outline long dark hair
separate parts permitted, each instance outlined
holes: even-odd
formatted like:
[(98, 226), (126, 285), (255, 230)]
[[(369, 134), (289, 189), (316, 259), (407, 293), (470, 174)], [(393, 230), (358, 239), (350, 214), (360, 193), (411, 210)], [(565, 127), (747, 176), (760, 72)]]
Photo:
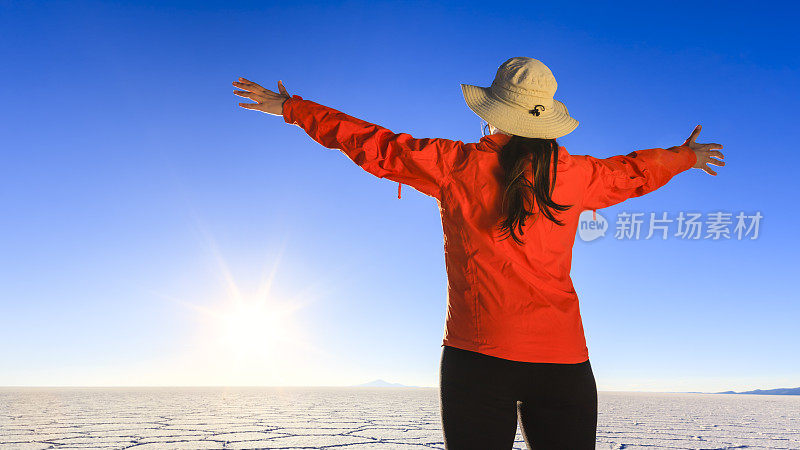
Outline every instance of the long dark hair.
[[(499, 157), (505, 180), (501, 206), (503, 217), (499, 226), (506, 238), (510, 235), (519, 245), (524, 243), (517, 235), (515, 229), (519, 230), (520, 235), (524, 234), (523, 227), (528, 216), (533, 216), (534, 222), (540, 213), (558, 225), (565, 225), (555, 217), (552, 210), (565, 211), (573, 205), (559, 205), (552, 200), (551, 194), (555, 185), (558, 160), (558, 143), (555, 139), (529, 138), (512, 134), (511, 139), (503, 146)], [(532, 169), (533, 183), (524, 176), (525, 163), (530, 159)], [(531, 202), (531, 196), (538, 207), (538, 212), (533, 212), (533, 203), (529, 210), (526, 205)], [(548, 176), (552, 171), (552, 179)], [(551, 171), (551, 157), (553, 162)]]

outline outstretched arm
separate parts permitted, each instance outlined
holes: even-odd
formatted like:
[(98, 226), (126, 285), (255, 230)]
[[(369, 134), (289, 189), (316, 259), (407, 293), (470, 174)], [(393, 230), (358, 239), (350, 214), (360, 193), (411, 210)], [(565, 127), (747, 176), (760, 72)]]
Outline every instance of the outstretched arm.
[(429, 196), (440, 198), (441, 188), (446, 181), (453, 167), (465, 160), (466, 150), (463, 142), (437, 138), (427, 138), (417, 139), (406, 133), (395, 133), (384, 127), (353, 117), (334, 109), (303, 98), (298, 95), (290, 96), (279, 82), (280, 94), (274, 93), (246, 80), (233, 84), (250, 90), (249, 95), (237, 94), (257, 100), (262, 107), (251, 106), (250, 109), (258, 109), (271, 114), (284, 116), (285, 122), (298, 125), (314, 140), (325, 147), (340, 150), (364, 170), (380, 178), (385, 178), (408, 185)]
[(585, 191), (584, 202), (584, 209), (594, 210), (614, 205), (632, 197), (640, 196), (658, 189), (679, 173), (692, 168), (699, 168), (712, 175), (717, 174), (705, 165), (708, 164), (722, 166), (725, 162), (710, 158), (714, 156), (724, 158), (723, 154), (717, 150), (723, 147), (719, 144), (697, 144), (695, 140), (701, 128), (699, 124), (687, 140), (682, 145), (666, 149), (656, 148), (635, 151), (628, 154), (601, 159), (586, 155), (581, 157), (585, 162), (588, 183)]

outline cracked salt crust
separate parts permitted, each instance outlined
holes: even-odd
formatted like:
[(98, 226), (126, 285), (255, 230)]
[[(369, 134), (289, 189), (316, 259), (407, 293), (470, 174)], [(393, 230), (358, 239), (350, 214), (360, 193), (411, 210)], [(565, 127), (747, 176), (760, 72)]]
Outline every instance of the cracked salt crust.
[[(388, 449), (444, 449), (440, 418), (438, 390), (434, 388), (112, 388), (1, 388), (0, 393), (0, 449), (108, 448), (157, 449), (268, 449), (333, 448), (345, 450)], [(800, 449), (800, 396), (629, 393), (599, 392), (597, 449), (717, 449), (721, 448), (776, 449)], [(526, 449), (519, 428), (514, 449)]]

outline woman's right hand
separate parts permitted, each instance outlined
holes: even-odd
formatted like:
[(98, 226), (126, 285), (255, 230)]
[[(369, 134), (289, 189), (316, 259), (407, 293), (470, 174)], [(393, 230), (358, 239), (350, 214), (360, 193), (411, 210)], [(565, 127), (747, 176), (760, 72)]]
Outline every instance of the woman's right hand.
[(704, 144), (696, 143), (695, 141), (701, 129), (701, 125), (697, 125), (689, 137), (682, 145), (690, 147), (694, 151), (697, 158), (697, 161), (693, 168), (699, 168), (711, 175), (717, 175), (717, 173), (708, 167), (706, 164), (712, 164), (718, 166), (724, 166), (726, 162), (715, 159), (711, 159), (712, 156), (724, 159), (724, 155), (718, 150), (713, 150), (724, 148), (721, 144), (714, 143)]

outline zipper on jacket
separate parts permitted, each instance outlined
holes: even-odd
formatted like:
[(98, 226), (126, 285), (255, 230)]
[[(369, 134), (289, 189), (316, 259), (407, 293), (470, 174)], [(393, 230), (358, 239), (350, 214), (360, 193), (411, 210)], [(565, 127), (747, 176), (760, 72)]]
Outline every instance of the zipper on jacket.
[(398, 199), (402, 198), (401, 197), (401, 189), (402, 183), (398, 182)]

